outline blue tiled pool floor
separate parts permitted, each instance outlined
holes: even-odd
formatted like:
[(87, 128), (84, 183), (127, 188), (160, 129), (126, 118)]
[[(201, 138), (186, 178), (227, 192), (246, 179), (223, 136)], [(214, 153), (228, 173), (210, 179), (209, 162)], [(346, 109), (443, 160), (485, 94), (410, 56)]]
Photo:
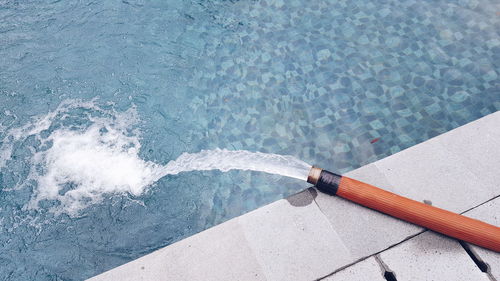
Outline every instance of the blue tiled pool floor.
[[(106, 194), (103, 201), (82, 210), (78, 216), (56, 215), (48, 210), (58, 202), (46, 202), (34, 211), (25, 209), (37, 188), (37, 182), (29, 179), (35, 153), (46, 148), (36, 140), (60, 129), (84, 128), (93, 122), (89, 116), (135, 111), (139, 121), (131, 126), (141, 132), (135, 135), (140, 142), (140, 159), (164, 164), (185, 152), (195, 152), (216, 147), (288, 154), (335, 171), (344, 172), (382, 158), (500, 109), (500, 4), (496, 1), (479, 0), (441, 1), (173, 1), (80, 1), (66, 0), (49, 3), (0, 1), (0, 137), (2, 144), (12, 144), (9, 155), (2, 146), (0, 178), (0, 274), (10, 280), (80, 280), (126, 262), (233, 217), (305, 188), (303, 183), (274, 176), (243, 172), (197, 172), (182, 176), (166, 177), (140, 195)], [(70, 118), (55, 114), (48, 129), (15, 140), (12, 134), (37, 117), (49, 116), (60, 104), (73, 99), (91, 101), (96, 106), (71, 109)]]

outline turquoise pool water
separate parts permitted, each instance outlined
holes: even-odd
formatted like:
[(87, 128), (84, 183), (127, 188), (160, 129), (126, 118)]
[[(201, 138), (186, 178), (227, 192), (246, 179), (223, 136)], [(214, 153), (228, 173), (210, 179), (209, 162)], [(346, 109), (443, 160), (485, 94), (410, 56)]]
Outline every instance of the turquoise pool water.
[[(335, 171), (344, 172), (384, 157), (500, 109), (500, 4), (496, 1), (135, 1), (57, 1), (49, 2), (0, 0), (0, 280), (80, 280), (117, 266), (233, 217), (303, 189), (308, 185), (297, 180), (250, 172), (199, 172), (165, 177), (150, 186), (143, 178), (150, 165), (167, 163), (185, 152), (197, 152), (203, 149), (226, 148), (287, 154)], [(54, 184), (63, 188), (54, 192)]]

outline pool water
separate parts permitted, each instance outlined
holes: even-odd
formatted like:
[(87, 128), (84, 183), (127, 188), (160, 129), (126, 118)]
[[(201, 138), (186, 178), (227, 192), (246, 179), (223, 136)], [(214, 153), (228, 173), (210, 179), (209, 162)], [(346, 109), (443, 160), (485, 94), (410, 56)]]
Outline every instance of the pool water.
[(150, 168), (176, 159), (181, 153), (220, 148), (268, 152), (290, 155), (334, 171), (345, 172), (387, 156), (500, 109), (500, 4), (494, 0), (426, 1), (279, 1), (74, 1), (66, 0), (47, 2), (2, 0), (0, 8), (0, 280), (82, 280), (129, 261), (255, 208), (297, 192), (308, 185), (298, 180), (254, 172), (232, 171), (226, 173), (207, 171), (165, 177), (154, 183), (144, 180)]

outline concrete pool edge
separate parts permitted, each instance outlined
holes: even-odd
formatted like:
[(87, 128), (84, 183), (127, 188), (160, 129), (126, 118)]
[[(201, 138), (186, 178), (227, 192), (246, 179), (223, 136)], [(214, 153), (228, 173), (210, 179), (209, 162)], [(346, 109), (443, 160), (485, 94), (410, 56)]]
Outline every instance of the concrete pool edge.
[[(307, 189), (286, 199), (282, 199), (211, 228), (94, 277), (88, 280), (315, 280), (325, 277), (329, 280), (340, 280), (340, 276), (354, 277), (365, 269), (376, 281), (389, 269), (397, 274), (425, 274), (408, 268), (399, 259), (410, 256), (414, 262), (425, 266), (431, 249), (444, 258), (434, 260), (441, 262), (450, 262), (461, 270), (442, 270), (433, 273), (435, 278), (448, 279), (458, 276), (469, 276), (471, 280), (488, 280), (488, 274), (500, 279), (500, 254), (473, 247), (475, 253), (491, 266), (488, 272), (482, 272), (474, 263), (462, 246), (456, 241), (343, 200)], [(497, 186), (500, 176), (496, 171), (500, 169), (500, 111), (491, 114), (390, 156), (350, 172), (346, 175), (420, 201), (424, 201), (455, 212), (465, 212), (496, 225), (500, 223), (492, 214), (500, 210), (500, 190)], [(351, 270), (354, 266), (361, 270)], [(479, 211), (487, 208), (491, 211)]]

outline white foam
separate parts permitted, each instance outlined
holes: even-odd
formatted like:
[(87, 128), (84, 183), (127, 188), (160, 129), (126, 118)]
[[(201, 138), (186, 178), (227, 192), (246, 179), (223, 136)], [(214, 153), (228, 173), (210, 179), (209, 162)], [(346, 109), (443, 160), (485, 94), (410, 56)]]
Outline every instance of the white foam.
[[(217, 170), (226, 171), (234, 169), (266, 172), (306, 180), (310, 165), (293, 157), (240, 150), (232, 151), (224, 149), (204, 150), (198, 153), (184, 153), (177, 159), (164, 166), (141, 159), (139, 155), (141, 147), (139, 133), (134, 127), (138, 120), (134, 107), (123, 113), (103, 109), (96, 105), (95, 101), (85, 102), (72, 100), (63, 102), (55, 111), (34, 119), (33, 121), (21, 127), (10, 130), (1, 147), (0, 164), (4, 165), (11, 156), (13, 144), (17, 141), (22, 141), (33, 135), (45, 149), (33, 149), (29, 176), (18, 188), (24, 188), (25, 184), (33, 181), (37, 183), (32, 198), (25, 208), (38, 209), (42, 200), (54, 200), (58, 202), (57, 206), (50, 209), (54, 213), (66, 213), (70, 215), (78, 215), (79, 211), (88, 206), (99, 202), (108, 194), (132, 194), (137, 196), (143, 194), (146, 188), (164, 176), (197, 170)], [(78, 122), (86, 125), (60, 125), (54, 130), (53, 123), (76, 117), (88, 122)], [(98, 113), (99, 118), (90, 113), (77, 112), (70, 115), (71, 109), (83, 109)], [(53, 132), (48, 134), (49, 127)]]
[(2, 141), (2, 145), (0, 147), (0, 169), (4, 167), (6, 163), (11, 157), (13, 146), (16, 141), (23, 140), (30, 136), (37, 136), (39, 139), (39, 134), (43, 131), (48, 129), (57, 116), (62, 115), (63, 119), (66, 113), (72, 109), (79, 108), (100, 111), (101, 109), (95, 105), (95, 100), (88, 101), (84, 101), (73, 99), (68, 99), (61, 102), (59, 106), (53, 111), (45, 115), (36, 117), (31, 121), (20, 127), (13, 128), (7, 131), (6, 136)]
[[(130, 193), (134, 195), (139, 195), (143, 193), (145, 188), (156, 181), (161, 177), (161, 167), (154, 163), (142, 160), (138, 155), (140, 146), (136, 136), (126, 136), (123, 131), (108, 124), (95, 124), (82, 132), (66, 130), (58, 130), (51, 134), (48, 139), (53, 141), (52, 147), (46, 151), (35, 156), (35, 164), (41, 164), (46, 172), (35, 177), (38, 183), (38, 188), (35, 196), (29, 207), (37, 207), (40, 200), (47, 199), (60, 201), (61, 205), (58, 209), (74, 215), (81, 209), (89, 205), (100, 201), (103, 195), (113, 193)], [(67, 192), (68, 184), (73, 185)], [(107, 130), (102, 132), (103, 127)]]

